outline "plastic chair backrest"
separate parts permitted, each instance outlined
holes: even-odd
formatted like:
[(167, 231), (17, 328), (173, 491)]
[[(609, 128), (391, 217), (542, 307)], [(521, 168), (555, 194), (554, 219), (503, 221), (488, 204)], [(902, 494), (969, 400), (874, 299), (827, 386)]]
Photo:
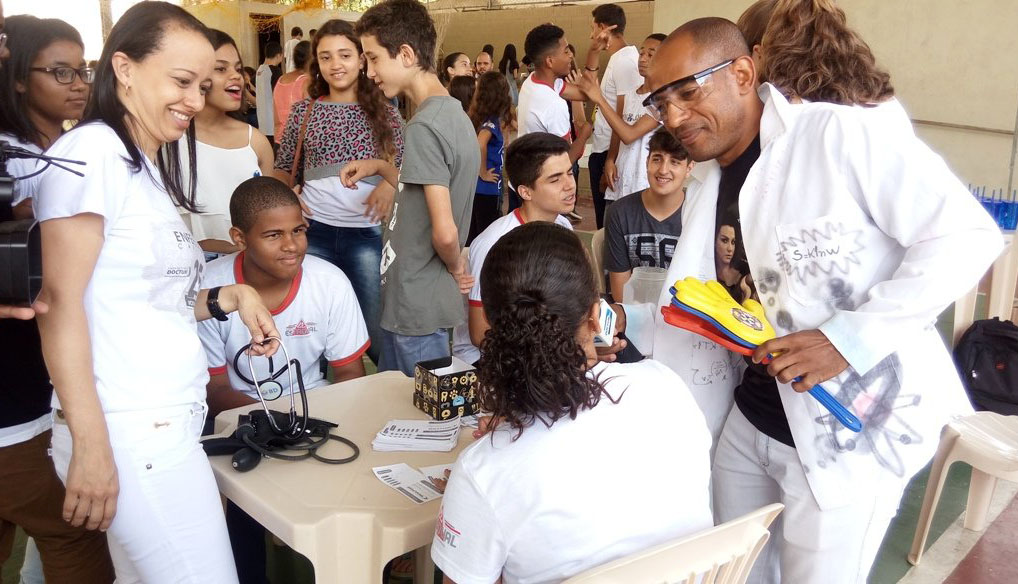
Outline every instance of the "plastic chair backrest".
[(566, 580), (564, 584), (628, 584), (674, 582), (713, 584), (744, 584), (760, 552), (770, 537), (768, 528), (785, 506), (776, 503), (764, 507), (741, 517), (704, 531), (630, 555), (589, 570)]
[(603, 267), (603, 253), (605, 232), (603, 228), (595, 231), (591, 239), (591, 262), (598, 288), (599, 293), (605, 293), (605, 277)]

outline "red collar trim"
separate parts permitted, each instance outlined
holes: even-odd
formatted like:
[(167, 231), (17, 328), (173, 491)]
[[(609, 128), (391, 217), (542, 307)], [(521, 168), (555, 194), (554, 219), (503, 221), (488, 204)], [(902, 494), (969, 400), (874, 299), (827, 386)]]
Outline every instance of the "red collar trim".
[[(278, 307), (270, 311), (271, 315), (275, 316), (283, 312), (294, 300), (299, 290), (304, 268), (301, 267), (291, 283), (290, 288), (286, 296)], [(238, 284), (244, 284), (243, 272), (242, 268), (245, 252), (243, 251), (236, 256), (234, 264), (234, 273), (235, 279)]]
[(516, 208), (513, 212), (519, 223), (522, 225), (526, 224), (526, 222), (523, 217), (520, 211), (520, 208)]
[(544, 85), (553, 89), (554, 91), (554, 81), (550, 84), (539, 79), (535, 74), (531, 74), (528, 78), (532, 79), (533, 82), (539, 84)]

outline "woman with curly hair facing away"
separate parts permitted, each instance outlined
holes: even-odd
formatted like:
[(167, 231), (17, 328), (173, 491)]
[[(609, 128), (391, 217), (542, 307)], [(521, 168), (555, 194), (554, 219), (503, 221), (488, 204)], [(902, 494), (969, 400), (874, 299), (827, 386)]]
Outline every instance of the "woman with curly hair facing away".
[(875, 57), (866, 42), (848, 26), (845, 12), (832, 0), (759, 0), (744, 12), (737, 23), (753, 53), (761, 82), (770, 82), (792, 101), (826, 102), (835, 104), (872, 106), (894, 98), (894, 93), (889, 74), (877, 66)]
[[(379, 176), (370, 176), (348, 185), (339, 177), (339, 170), (353, 160), (382, 159), (398, 167), (402, 163), (404, 122), (395, 107), (386, 100), (376, 84), (367, 78), (361, 44), (350, 23), (334, 18), (321, 26), (312, 41), (309, 98), (295, 103), (280, 139), (274, 175), (289, 184), (293, 165), (302, 171), (304, 181), (299, 194), (308, 220), (308, 253), (329, 261), (342, 270), (350, 280), (368, 328), (371, 344), (367, 354), (377, 364), (381, 346), (380, 309), (381, 284), (379, 271), (382, 255), (382, 223), (392, 212), (395, 189)], [(303, 130), (303, 145), (298, 153), (297, 145)]]
[(481, 273), (485, 313), (492, 327), (484, 337), (478, 371), (481, 405), (494, 416), (490, 433), (460, 453), (447, 484), (432, 550), (434, 561), (453, 582), (557, 582), (589, 568), (712, 525), (708, 494), (710, 433), (684, 382), (667, 368), (649, 359), (636, 364), (598, 363), (593, 338), (599, 326), (599, 303), (594, 276), (580, 240), (569, 229), (549, 223), (531, 222), (509, 232), (492, 247)]
[(502, 170), (505, 141), (504, 137), (514, 120), (511, 98), (505, 76), (495, 71), (489, 71), (478, 78), (477, 87), (468, 114), (475, 128), (481, 155), (481, 166), (479, 170), (472, 213), (471, 223), (466, 245), (470, 245), (473, 239), (501, 215)]

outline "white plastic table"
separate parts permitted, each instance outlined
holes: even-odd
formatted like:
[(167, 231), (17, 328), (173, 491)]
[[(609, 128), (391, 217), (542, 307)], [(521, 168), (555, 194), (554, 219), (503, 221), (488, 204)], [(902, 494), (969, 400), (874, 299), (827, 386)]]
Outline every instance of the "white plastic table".
[[(330, 465), (311, 459), (294, 462), (267, 459), (245, 474), (232, 469), (230, 456), (209, 457), (221, 493), (313, 564), (317, 584), (379, 583), (385, 563), (400, 555), (416, 549), (415, 582), (432, 582), (434, 569), (430, 559), (430, 549), (441, 499), (418, 505), (374, 477), (371, 467), (404, 462), (415, 468), (453, 462), (461, 449), (473, 441), (469, 428), (461, 430), (458, 446), (451, 452), (374, 452), (370, 444), (375, 435), (389, 419), (428, 419), (411, 402), (414, 381), (399, 372), (386, 372), (307, 392), (310, 416), (340, 424), (333, 432), (354, 441), (362, 451), (358, 459), (345, 465)], [(221, 413), (217, 418), (217, 432), (228, 436), (236, 425), (238, 415), (259, 406), (248, 406)], [(346, 456), (350, 449), (332, 440), (319, 454), (336, 458)], [(274, 409), (287, 411), (289, 399), (281, 398), (269, 404)]]

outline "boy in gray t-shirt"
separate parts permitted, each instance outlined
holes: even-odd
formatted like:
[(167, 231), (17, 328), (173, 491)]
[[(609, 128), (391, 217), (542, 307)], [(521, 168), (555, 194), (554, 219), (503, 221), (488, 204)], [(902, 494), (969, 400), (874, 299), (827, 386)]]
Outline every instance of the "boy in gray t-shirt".
[(648, 189), (630, 194), (608, 206), (605, 219), (605, 229), (603, 265), (609, 276), (609, 291), (616, 302), (622, 302), (622, 292), (635, 267), (647, 267), (668, 268), (682, 229), (681, 209), (685, 196), (683, 184), (694, 164), (681, 144), (662, 127), (654, 133), (649, 141), (647, 163)]
[(341, 171), (344, 182), (352, 183), (365, 176), (380, 174), (397, 188), (392, 214), (383, 225), (383, 245), (381, 266), (383, 347), (380, 354), (379, 371), (398, 370), (411, 377), (417, 362), (451, 355), (447, 329), (465, 322), (463, 296), (474, 284), (460, 253), (468, 232), (480, 156), (473, 127), (458, 100), (451, 98), (435, 74), (436, 31), (424, 6), (415, 0), (387, 0), (366, 11), (355, 26), (368, 64), (368, 76), (378, 84), (388, 99), (404, 93), (417, 110), (405, 128), (403, 165), (398, 170), (385, 161), (355, 161)]

